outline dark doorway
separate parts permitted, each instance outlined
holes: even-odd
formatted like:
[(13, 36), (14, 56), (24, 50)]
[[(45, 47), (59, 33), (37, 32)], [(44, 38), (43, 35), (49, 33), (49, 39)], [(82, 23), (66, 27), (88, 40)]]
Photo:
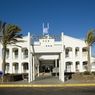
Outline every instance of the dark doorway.
[(40, 61), (39, 71), (40, 73), (44, 72), (45, 73), (49, 73), (53, 71), (54, 65), (54, 61)]

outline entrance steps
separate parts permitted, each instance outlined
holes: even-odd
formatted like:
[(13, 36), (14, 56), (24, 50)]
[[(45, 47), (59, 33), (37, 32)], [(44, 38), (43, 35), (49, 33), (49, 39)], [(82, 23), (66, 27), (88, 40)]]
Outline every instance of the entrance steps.
[(44, 75), (42, 74), (41, 73), (39, 77), (35, 77), (37, 78), (31, 83), (36, 84), (61, 84), (62, 82), (57, 78), (59, 77), (53, 76), (49, 73), (45, 73)]

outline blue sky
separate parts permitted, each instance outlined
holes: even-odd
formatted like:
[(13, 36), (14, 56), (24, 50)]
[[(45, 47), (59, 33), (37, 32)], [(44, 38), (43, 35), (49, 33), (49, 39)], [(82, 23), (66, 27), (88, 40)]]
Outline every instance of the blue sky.
[(45, 23), (49, 22), (50, 24), (49, 34), (58, 35), (60, 35), (61, 32), (64, 32), (64, 34), (78, 38), (83, 38), (85, 37), (88, 30), (92, 28), (95, 28), (95, 0), (0, 0), (0, 20), (4, 21), (8, 23), (11, 23), (16, 24), (21, 27), (22, 31), (22, 32), (25, 36), (27, 33), (27, 32), (31, 32), (31, 34), (41, 35), (42, 33), (42, 25), (43, 21)]

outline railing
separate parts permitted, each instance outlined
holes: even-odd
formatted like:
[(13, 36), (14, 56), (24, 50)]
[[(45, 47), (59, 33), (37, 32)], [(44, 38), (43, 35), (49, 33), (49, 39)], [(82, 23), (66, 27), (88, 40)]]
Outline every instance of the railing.
[[(32, 37), (33, 41), (40, 41), (38, 40), (46, 37), (42, 35), (41, 37), (41, 35), (37, 36), (38, 35), (33, 35)], [(55, 40), (56, 41), (60, 41), (61, 40), (61, 36), (57, 35), (50, 35), (50, 38)]]
[(14, 70), (14, 73), (17, 74), (18, 74), (18, 70)]
[(27, 70), (23, 70), (23, 73), (27, 73), (29, 71)]
[(64, 71), (67, 72), (71, 72), (71, 68), (68, 68)]
[(14, 55), (13, 59), (14, 57), (14, 59), (18, 59), (18, 55)]
[(23, 55), (23, 59), (26, 58), (24, 59), (28, 58), (28, 55)]

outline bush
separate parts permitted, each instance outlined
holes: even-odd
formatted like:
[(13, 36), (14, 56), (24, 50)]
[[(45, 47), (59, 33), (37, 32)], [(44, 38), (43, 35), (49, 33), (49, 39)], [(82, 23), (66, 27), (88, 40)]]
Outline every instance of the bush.
[(10, 80), (13, 81), (17, 81), (22, 80), (22, 74), (11, 74), (10, 76)]
[(87, 71), (84, 71), (83, 74), (86, 75), (91, 75), (91, 72)]
[(92, 72), (93, 75), (95, 75), (95, 72)]

